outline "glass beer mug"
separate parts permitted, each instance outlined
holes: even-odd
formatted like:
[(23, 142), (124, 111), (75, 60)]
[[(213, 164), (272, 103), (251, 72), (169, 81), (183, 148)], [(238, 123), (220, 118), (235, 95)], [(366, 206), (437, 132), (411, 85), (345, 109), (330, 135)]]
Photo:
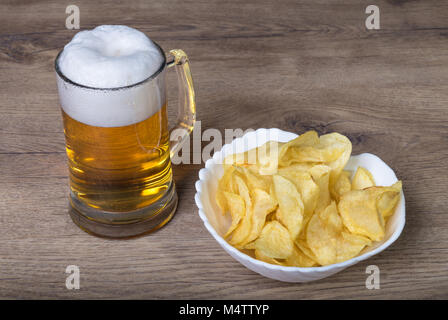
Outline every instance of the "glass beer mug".
[[(63, 72), (60, 61), (64, 48), (58, 55), (55, 61), (55, 67), (65, 135), (70, 177), (70, 199), (69, 212), (72, 219), (83, 230), (96, 235), (116, 238), (133, 236), (149, 232), (161, 227), (171, 219), (176, 209), (178, 200), (173, 179), (170, 157), (178, 151), (192, 130), (195, 122), (195, 99), (192, 79), (187, 55), (181, 50), (170, 50), (169, 62), (162, 49), (156, 43), (152, 42), (160, 53), (162, 62), (155, 72), (141, 81), (124, 86), (111, 88), (98, 88), (77, 83)], [(167, 120), (166, 73), (171, 66), (177, 70), (179, 84), (179, 113), (177, 123), (170, 131)], [(171, 142), (169, 133), (177, 129), (178, 140)]]

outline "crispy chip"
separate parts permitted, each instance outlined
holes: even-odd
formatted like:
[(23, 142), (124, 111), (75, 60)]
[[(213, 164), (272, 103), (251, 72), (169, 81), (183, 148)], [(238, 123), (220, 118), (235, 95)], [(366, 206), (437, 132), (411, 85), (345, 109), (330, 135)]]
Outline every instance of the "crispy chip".
[(275, 141), (269, 141), (257, 148), (254, 148), (242, 153), (232, 154), (228, 155), (224, 160), (224, 165), (233, 165), (244, 166), (248, 168), (252, 171), (257, 173), (261, 175), (271, 175), (277, 172), (278, 167), (279, 151), (283, 143)]
[(251, 171), (251, 170), (245, 167), (236, 167), (236, 170), (241, 173), (244, 177), (246, 182), (249, 189), (250, 190), (260, 189), (266, 192), (269, 192), (269, 190), (271, 183), (271, 177), (267, 175), (260, 175)]
[(305, 146), (298, 148), (290, 148), (281, 160), (280, 165), (285, 166), (295, 163), (310, 162), (319, 163), (323, 163), (335, 161), (341, 156), (345, 149), (340, 148), (330, 149), (324, 148), (322, 149), (320, 144), (316, 146)]
[[(283, 160), (283, 159), (289, 150), (290, 148), (299, 147), (308, 147), (317, 145), (319, 142), (319, 138), (317, 132), (313, 131), (309, 131), (288, 142), (280, 147), (279, 157), (280, 159), (280, 164)], [(289, 165), (289, 163), (286, 164)]]
[(245, 183), (242, 178), (235, 174), (234, 179), (238, 188), (239, 195), (244, 199), (245, 205), (245, 214), (241, 222), (238, 227), (234, 231), (230, 243), (233, 245), (239, 245), (244, 242), (244, 241), (249, 235), (251, 231), (252, 225), (252, 202), (249, 191)]
[(255, 249), (254, 254), (256, 259), (260, 260), (261, 261), (276, 265), (282, 265), (279, 261), (273, 258), (269, 257), (265, 255), (259, 250)]
[(348, 171), (342, 171), (334, 186), (333, 190), (331, 190), (331, 193), (336, 200), (339, 201), (341, 196), (345, 193), (351, 190), (351, 186), (352, 184), (350, 181), (350, 177), (351, 173)]
[(255, 243), (255, 247), (259, 252), (265, 256), (272, 258), (279, 259), (285, 259), (292, 255), (293, 249), (293, 242), (290, 236), (289, 231), (278, 222), (276, 221), (273, 221), (266, 223), (259, 237)]
[(332, 202), (321, 214), (314, 215), (309, 224), (307, 230), (307, 241), (309, 246), (317, 260), (322, 265), (326, 265), (341, 262), (350, 259), (358, 254), (365, 246), (370, 244), (370, 240), (362, 236), (349, 233), (345, 231), (342, 221), (338, 213), (336, 203)]
[(372, 193), (372, 197), (376, 196), (377, 204), (377, 208), (383, 217), (383, 218), (387, 218), (395, 212), (395, 209), (398, 203), (400, 198), (400, 194), (402, 187), (402, 181), (398, 181), (390, 187), (373, 187), (367, 188), (368, 192)]
[(354, 257), (358, 255), (363, 248), (370, 245), (371, 243), (370, 239), (359, 235), (343, 231), (340, 236), (339, 241), (337, 252), (338, 250), (336, 263), (345, 261)]
[(278, 168), (278, 160), (279, 150), (283, 144), (276, 141), (269, 141), (261, 146), (258, 150), (258, 158), (257, 156), (258, 164), (257, 162), (258, 170), (259, 175), (271, 175), (276, 173)]
[(319, 214), (319, 213), (314, 214), (307, 227), (306, 237), (308, 245), (316, 258), (319, 264), (324, 265), (335, 263), (337, 260), (337, 256), (338, 238), (342, 230), (343, 226), (338, 213), (336, 203), (332, 202), (328, 207)]
[(372, 187), (361, 190), (353, 190), (345, 194), (339, 203), (339, 209), (345, 225), (353, 233), (363, 235), (368, 237), (374, 241), (379, 241), (384, 237), (385, 229), (385, 223), (384, 218), (388, 217), (394, 213), (399, 200), (402, 185), (401, 181), (400, 181), (389, 187)]
[(277, 175), (278, 174), (283, 176), (287, 176), (291, 173), (297, 172), (299, 171), (304, 172), (308, 172), (312, 167), (316, 165), (315, 163), (310, 163), (306, 162), (308, 163), (296, 163), (286, 166), (280, 166), (278, 169)]
[(245, 151), (247, 152), (235, 153), (229, 155), (224, 158), (223, 163), (225, 165), (230, 165), (245, 166), (256, 165), (257, 161), (257, 150), (256, 148)]
[(329, 189), (329, 181), (331, 168), (327, 166), (323, 165), (316, 165), (310, 169), (310, 173), (314, 181), (319, 188), (319, 198), (316, 207), (315, 211), (320, 212), (326, 208), (330, 204), (331, 200)]
[(377, 202), (377, 207), (378, 211), (382, 214), (383, 218), (387, 218), (391, 216), (393, 213), (395, 208), (398, 203), (400, 198), (400, 194), (398, 192), (392, 191), (385, 191), (379, 198)]
[(378, 211), (382, 214), (383, 218), (387, 218), (391, 216), (395, 211), (395, 209), (400, 199), (400, 194), (402, 186), (401, 180), (397, 182), (388, 189), (381, 194), (377, 200), (377, 207)]
[(229, 209), (231, 215), (232, 221), (231, 225), (224, 236), (225, 238), (229, 236), (235, 229), (243, 218), (245, 214), (245, 203), (243, 199), (243, 198), (236, 194), (224, 191), (225, 198), (226, 198)]
[(372, 175), (371, 174), (368, 170), (362, 167), (358, 167), (353, 178), (352, 185), (352, 190), (360, 190), (374, 186), (375, 186), (375, 182)]
[(271, 197), (276, 204), (278, 204), (278, 201), (276, 197), (275, 192), (274, 184), (272, 182), (269, 188), (269, 193)]
[(315, 261), (311, 259), (305, 254), (296, 246), (294, 245), (293, 253), (290, 257), (286, 258), (283, 264), (283, 265), (297, 267), (310, 267), (317, 266), (317, 264)]
[(252, 219), (252, 226), (250, 235), (244, 240), (244, 244), (250, 242), (258, 238), (265, 224), (266, 218), (268, 214), (275, 210), (276, 204), (272, 199), (269, 194), (264, 191), (260, 189), (255, 189), (254, 194), (253, 206)]
[(280, 174), (280, 169), (279, 174), (293, 183), (301, 195), (304, 207), (304, 215), (309, 216), (313, 213), (316, 207), (319, 196), (319, 188), (313, 180), (309, 172), (301, 171), (296, 171), (292, 170), (286, 174), (283, 170)]
[(369, 191), (369, 189), (365, 189), (363, 190), (352, 190), (344, 194), (339, 202), (338, 207), (344, 223), (350, 232), (368, 237), (369, 238), (374, 241), (379, 241), (385, 236), (384, 221), (382, 216), (378, 211), (376, 202), (378, 195), (377, 193)]
[(282, 146), (280, 152), (280, 158), (279, 162), (280, 166), (287, 166), (296, 163), (310, 162), (319, 163), (329, 163), (337, 161), (347, 151), (347, 146), (341, 143), (335, 144), (334, 141), (341, 142), (342, 138), (338, 137), (336, 139), (335, 134), (325, 135), (330, 137), (322, 138), (326, 136), (318, 137), (316, 131), (310, 131)]
[(295, 240), (295, 244), (302, 252), (304, 254), (311, 260), (315, 262), (316, 265), (318, 265), (317, 259), (316, 257), (309, 247), (306, 241), (306, 238), (300, 239), (300, 238)]
[(222, 177), (219, 181), (218, 184), (218, 188), (216, 194), (216, 201), (218, 206), (221, 210), (221, 214), (226, 214), (228, 212), (229, 208), (227, 204), (227, 201), (225, 197), (223, 191), (232, 192), (231, 183), (232, 178), (232, 174), (234, 170), (235, 169), (231, 166), (224, 165), (224, 173)]
[(248, 243), (247, 243), (240, 248), (242, 249), (251, 250), (255, 250), (255, 241), (253, 241)]
[(322, 135), (320, 138), (320, 142), (321, 144), (337, 150), (342, 149), (343, 151), (341, 155), (335, 160), (325, 164), (331, 168), (329, 183), (330, 189), (332, 189), (342, 171), (346, 165), (350, 157), (352, 149), (352, 144), (348, 138), (338, 133), (332, 133), (330, 134)]
[(289, 230), (292, 239), (295, 239), (299, 234), (302, 226), (304, 207), (301, 197), (294, 184), (284, 177), (274, 174), (273, 179), (276, 197), (279, 204), (279, 209), (276, 214), (277, 219)]

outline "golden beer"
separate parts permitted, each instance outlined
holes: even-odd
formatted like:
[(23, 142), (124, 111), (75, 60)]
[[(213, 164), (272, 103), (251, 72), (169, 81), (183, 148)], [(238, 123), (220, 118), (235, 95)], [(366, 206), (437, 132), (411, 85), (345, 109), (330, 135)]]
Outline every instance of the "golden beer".
[[(195, 120), (195, 103), (193, 86), (187, 55), (181, 50), (170, 50), (172, 58), (169, 62), (163, 50), (140, 31), (124, 26), (100, 26), (92, 30), (79, 32), (55, 59), (55, 69), (63, 120), (70, 177), (70, 193), (69, 212), (73, 221), (84, 230), (96, 235), (118, 238), (135, 236), (159, 228), (169, 221), (176, 211), (178, 199), (173, 179), (170, 156), (176, 152), (187, 139), (193, 128)], [(179, 115), (174, 128), (168, 129), (166, 97), (166, 69), (175, 67), (179, 78)], [(171, 132), (177, 138), (170, 142)]]
[(87, 205), (103, 211), (120, 212), (133, 211), (150, 205), (158, 200), (169, 188), (172, 178), (172, 174), (169, 150), (169, 135), (165, 103), (159, 111), (145, 120), (131, 125), (116, 127), (100, 127), (84, 124), (71, 118), (62, 110), (66, 143), (66, 149), (68, 157), (72, 192)]

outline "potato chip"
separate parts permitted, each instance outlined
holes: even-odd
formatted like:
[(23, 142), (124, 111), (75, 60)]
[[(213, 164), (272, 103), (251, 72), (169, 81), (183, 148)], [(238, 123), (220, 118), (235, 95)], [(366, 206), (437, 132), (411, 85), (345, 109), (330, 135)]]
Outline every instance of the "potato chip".
[(368, 170), (362, 167), (358, 167), (353, 178), (352, 185), (352, 190), (360, 190), (374, 186), (375, 186), (375, 182), (372, 175), (371, 174)]
[(257, 161), (256, 156), (257, 158), (257, 150), (256, 148), (245, 151), (247, 152), (235, 153), (229, 155), (224, 158), (223, 163), (225, 165), (230, 165), (245, 166), (256, 165)]
[(294, 184), (284, 177), (274, 174), (273, 179), (276, 197), (279, 204), (279, 209), (276, 214), (277, 219), (289, 230), (292, 239), (295, 239), (299, 234), (302, 226), (304, 207), (301, 197)]
[(276, 141), (269, 141), (257, 148), (254, 148), (242, 153), (232, 154), (228, 156), (224, 159), (224, 164), (231, 165), (245, 166), (249, 168), (253, 171), (261, 175), (271, 175), (277, 172), (278, 164), (278, 159), (279, 151), (283, 143)]
[(400, 194), (402, 187), (402, 183), (403, 182), (399, 181), (391, 186), (387, 187), (379, 187), (379, 186), (367, 188), (368, 192), (372, 193), (372, 197), (376, 197), (377, 203), (377, 209), (385, 219), (386, 218), (393, 214), (398, 203), (400, 198)]
[(300, 238), (295, 240), (295, 244), (301, 251), (304, 254), (311, 260), (315, 262), (316, 265), (318, 265), (316, 256), (314, 254), (309, 247), (306, 241), (306, 237), (302, 238), (302, 239)]
[(328, 162), (335, 161), (341, 156), (345, 149), (340, 148), (334, 149), (321, 149), (319, 144), (316, 146), (305, 146), (298, 148), (290, 148), (287, 153), (283, 157), (280, 163), (283, 167), (295, 163), (311, 162), (318, 163), (324, 163)]
[(266, 223), (259, 237), (256, 241), (255, 246), (256, 250), (268, 257), (278, 259), (285, 259), (289, 257), (293, 252), (293, 242), (290, 236), (289, 232), (283, 225), (276, 221), (273, 221)]
[(254, 241), (247, 243), (242, 246), (241, 245), (241, 249), (250, 250), (255, 250), (255, 241)]
[(380, 195), (380, 196), (377, 202), (377, 208), (383, 217), (383, 218), (387, 218), (391, 216), (394, 212), (394, 210), (400, 198), (400, 194), (398, 192), (392, 191), (387, 191)]
[(279, 170), (279, 175), (280, 175), (292, 182), (301, 195), (304, 208), (304, 215), (309, 216), (313, 213), (316, 207), (319, 196), (319, 188), (311, 177), (310, 173), (303, 171), (291, 171), (286, 174), (283, 171), (281, 174)]
[(399, 180), (398, 181), (389, 187), (390, 188), (391, 188), (397, 191), (397, 192), (401, 192), (402, 190), (402, 182), (403, 181)]
[(244, 218), (245, 212), (245, 203), (243, 199), (243, 198), (236, 194), (224, 191), (225, 198), (228, 205), (232, 220), (231, 225), (224, 236), (225, 238), (229, 236), (235, 229), (238, 225), (240, 221)]
[(249, 191), (245, 183), (242, 178), (235, 174), (234, 179), (238, 188), (239, 195), (242, 197), (245, 203), (245, 214), (240, 224), (234, 231), (231, 238), (230, 243), (233, 245), (238, 245), (244, 241), (249, 235), (251, 231), (252, 225), (252, 202)]
[(351, 184), (350, 177), (351, 173), (348, 171), (342, 171), (334, 186), (333, 190), (330, 190), (331, 194), (332, 194), (333, 198), (339, 201), (341, 196), (345, 193), (351, 190), (352, 182)]
[(279, 166), (277, 173), (278, 174), (284, 176), (288, 176), (288, 174), (300, 171), (301, 172), (308, 172), (312, 167), (316, 165), (316, 163), (311, 163), (308, 162), (304, 163), (296, 163), (286, 166)]
[(257, 259), (264, 262), (276, 265), (282, 265), (279, 261), (273, 258), (269, 257), (265, 255), (260, 251), (255, 249), (254, 254), (256, 259)]
[(278, 168), (278, 160), (279, 150), (283, 144), (276, 141), (269, 141), (258, 148), (257, 158), (258, 162), (257, 164), (258, 170), (259, 175), (271, 175), (276, 173)]
[(371, 245), (371, 241), (367, 238), (359, 235), (343, 231), (339, 240), (337, 251), (337, 258), (335, 262), (337, 263), (345, 261), (357, 256), (364, 247)]
[(331, 168), (329, 183), (330, 189), (332, 189), (342, 171), (346, 165), (350, 157), (352, 150), (352, 144), (348, 138), (338, 133), (333, 133), (320, 136), (320, 143), (333, 149), (336, 150), (342, 149), (343, 150), (342, 154), (338, 158), (338, 159), (330, 162), (324, 163)]
[(316, 165), (310, 169), (310, 173), (314, 181), (319, 189), (319, 196), (315, 211), (320, 212), (322, 211), (330, 204), (331, 200), (329, 189), (329, 181), (331, 168), (327, 166), (323, 165)]
[(335, 201), (332, 201), (330, 205), (323, 211), (320, 214), (320, 218), (325, 224), (327, 228), (331, 228), (333, 230), (338, 233), (341, 232), (344, 226), (341, 218), (338, 212), (337, 205)]
[(252, 221), (251, 233), (244, 241), (244, 243), (248, 243), (258, 238), (265, 224), (267, 215), (272, 212), (276, 209), (276, 204), (271, 198), (269, 194), (264, 191), (260, 189), (255, 189), (254, 192), (253, 204)]
[(269, 192), (269, 190), (271, 183), (271, 177), (267, 175), (260, 175), (256, 173), (252, 172), (246, 167), (236, 167), (236, 170), (241, 173), (244, 177), (246, 182), (249, 189), (250, 190), (260, 189), (266, 192)]
[(280, 158), (279, 162), (280, 166), (286, 166), (295, 163), (311, 162), (320, 163), (329, 163), (338, 160), (346, 150), (345, 146), (341, 144), (330, 144), (328, 143), (334, 140), (328, 139), (319, 139), (316, 132), (310, 131), (282, 146), (280, 153)]
[(280, 147), (279, 155), (280, 161), (280, 163), (287, 152), (288, 152), (290, 148), (295, 147), (315, 146), (319, 143), (319, 139), (318, 135), (316, 131), (308, 131), (294, 139), (284, 144)]
[(383, 218), (387, 218), (391, 216), (395, 211), (395, 209), (400, 199), (400, 194), (402, 186), (401, 180), (397, 182), (388, 189), (379, 195), (379, 197), (377, 200), (377, 207), (378, 211), (382, 214)]
[(341, 262), (352, 258), (357, 255), (366, 245), (370, 245), (371, 241), (367, 238), (362, 236), (349, 233), (345, 231), (342, 221), (338, 213), (336, 203), (332, 202), (322, 213), (314, 215), (309, 224), (307, 231), (307, 240), (309, 247), (320, 264), (325, 265)]
[(225, 197), (223, 191), (232, 192), (231, 185), (232, 174), (234, 170), (235, 169), (231, 166), (224, 165), (224, 173), (222, 177), (219, 181), (218, 184), (218, 188), (216, 194), (216, 201), (218, 206), (221, 210), (221, 214), (226, 214), (228, 212), (229, 208), (227, 204), (227, 201)]
[(338, 239), (342, 231), (343, 225), (338, 213), (336, 203), (332, 202), (328, 207), (320, 213), (314, 214), (307, 227), (306, 235), (307, 243), (316, 258), (318, 263), (322, 265), (334, 264), (337, 259), (337, 255)]
[(384, 221), (382, 216), (377, 209), (377, 200), (378, 194), (367, 189), (363, 190), (352, 190), (342, 195), (341, 199), (338, 205), (339, 211), (342, 217), (344, 223), (350, 232), (368, 237), (369, 238), (374, 241), (379, 241), (385, 236)]
[(296, 246), (294, 245), (293, 251), (292, 255), (285, 259), (283, 263), (282, 264), (287, 266), (300, 267), (310, 267), (317, 266), (317, 263), (313, 260), (311, 259), (305, 254)]
[(278, 204), (278, 201), (276, 197), (275, 192), (274, 184), (272, 182), (269, 188), (269, 193), (271, 197), (276, 204)]
[(249, 190), (246, 183), (245, 182), (240, 176), (236, 175), (234, 175), (234, 179), (238, 193), (243, 199), (247, 208), (252, 208), (252, 201)]

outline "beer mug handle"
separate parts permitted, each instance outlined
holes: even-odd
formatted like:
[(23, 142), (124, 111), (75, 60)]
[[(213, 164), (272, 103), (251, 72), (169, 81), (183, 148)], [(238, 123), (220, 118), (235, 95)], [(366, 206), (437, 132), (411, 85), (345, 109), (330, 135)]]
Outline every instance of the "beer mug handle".
[(178, 138), (174, 141), (170, 140), (170, 151), (171, 157), (178, 152), (187, 139), (194, 127), (196, 116), (196, 112), (195, 95), (192, 78), (190, 70), (188, 57), (184, 51), (180, 49), (174, 49), (169, 52), (175, 58), (167, 63), (167, 67), (169, 68), (174, 66), (176, 70), (178, 77), (179, 103), (179, 111), (176, 125), (170, 129), (170, 137), (176, 136)]

